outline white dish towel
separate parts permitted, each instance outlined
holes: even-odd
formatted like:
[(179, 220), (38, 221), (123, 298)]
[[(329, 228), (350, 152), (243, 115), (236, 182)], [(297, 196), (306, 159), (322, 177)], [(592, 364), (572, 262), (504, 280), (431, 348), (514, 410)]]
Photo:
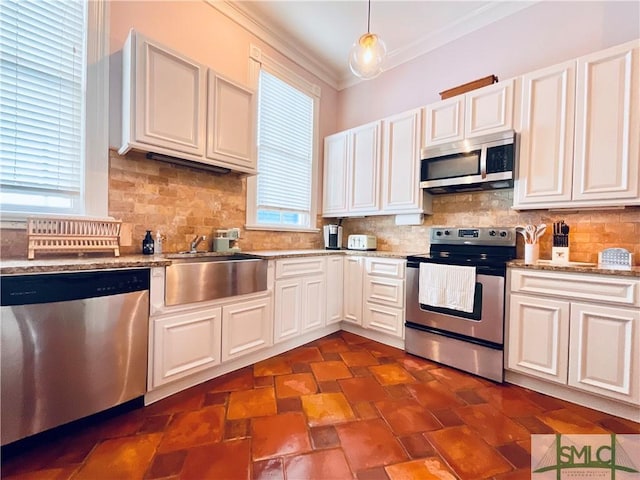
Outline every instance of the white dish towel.
[(449, 265), (444, 265), (429, 263), (420, 263), (419, 282), (419, 300), (421, 304), (458, 310), (470, 313), (473, 309), (475, 287), (476, 267)]

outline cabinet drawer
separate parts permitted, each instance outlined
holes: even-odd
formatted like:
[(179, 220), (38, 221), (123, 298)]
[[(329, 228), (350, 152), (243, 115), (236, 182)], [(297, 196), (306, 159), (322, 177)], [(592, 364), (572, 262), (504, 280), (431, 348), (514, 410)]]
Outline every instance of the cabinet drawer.
[(286, 259), (281, 259), (276, 261), (276, 272), (275, 270), (276, 279), (287, 278), (291, 277), (312, 275), (325, 273), (325, 259), (317, 257), (304, 257), (306, 258)]
[(402, 279), (405, 275), (405, 267), (406, 261), (404, 260), (384, 258), (366, 258), (366, 272), (371, 275), (398, 278)]
[(365, 283), (365, 301), (391, 306), (399, 308), (404, 308), (404, 280), (391, 278), (383, 278), (367, 276)]
[(379, 331), (379, 332), (402, 338), (404, 331), (404, 309), (386, 307), (372, 303), (366, 302), (364, 312), (364, 324), (365, 328)]
[(557, 273), (551, 273), (544, 271), (512, 270), (510, 288), (512, 292), (517, 292), (546, 295), (568, 299), (586, 300), (628, 306), (640, 306), (640, 281), (633, 278), (612, 277), (603, 275), (569, 274)]

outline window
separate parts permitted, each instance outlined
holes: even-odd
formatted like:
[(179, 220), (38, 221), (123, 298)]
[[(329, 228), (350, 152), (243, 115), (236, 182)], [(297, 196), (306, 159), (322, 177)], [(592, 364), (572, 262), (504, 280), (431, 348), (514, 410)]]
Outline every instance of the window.
[(108, 153), (107, 113), (108, 103), (107, 1), (41, 1), (7, 0), (3, 2), (0, 22), (0, 130), (0, 203), (4, 219), (24, 219), (28, 214), (39, 213), (107, 215)]
[(289, 71), (262, 56), (257, 75), (258, 94), (258, 176), (248, 180), (248, 227), (282, 230), (306, 230), (315, 229), (316, 202), (315, 197), (317, 178), (317, 125), (319, 96), (316, 88)]

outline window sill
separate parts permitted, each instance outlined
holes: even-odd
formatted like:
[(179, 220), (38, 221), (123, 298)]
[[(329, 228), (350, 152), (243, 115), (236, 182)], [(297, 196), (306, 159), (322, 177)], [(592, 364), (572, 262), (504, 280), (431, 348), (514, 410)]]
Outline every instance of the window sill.
[(317, 228), (302, 227), (280, 226), (275, 225), (271, 226), (267, 225), (246, 225), (243, 227), (247, 230), (258, 230), (271, 231), (288, 232), (311, 233), (319, 233), (321, 230)]
[(22, 230), (26, 230), (27, 226), (26, 214), (15, 214), (3, 213), (0, 217), (0, 229)]

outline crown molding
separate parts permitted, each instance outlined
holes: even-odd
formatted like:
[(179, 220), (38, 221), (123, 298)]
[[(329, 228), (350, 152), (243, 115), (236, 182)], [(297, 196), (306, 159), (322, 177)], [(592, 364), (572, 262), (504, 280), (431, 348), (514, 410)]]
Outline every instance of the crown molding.
[(241, 2), (235, 2), (227, 0), (203, 0), (208, 4), (268, 45), (333, 88), (338, 89), (339, 74), (318, 61), (312, 53), (299, 46), (299, 41), (291, 37), (277, 33), (268, 26), (250, 15), (246, 9), (241, 6)]
[[(256, 18), (239, 2), (231, 0), (203, 0), (208, 4), (274, 49), (336, 90), (342, 90), (365, 81), (354, 76), (348, 70), (337, 71), (318, 61), (315, 54), (301, 46), (299, 41), (291, 36), (274, 31), (270, 26)], [(525, 1), (495, 1), (471, 13), (460, 18), (456, 21), (428, 34), (408, 45), (393, 50), (388, 53), (383, 73), (423, 55), (488, 25), (538, 3), (541, 0), (529, 0)]]

